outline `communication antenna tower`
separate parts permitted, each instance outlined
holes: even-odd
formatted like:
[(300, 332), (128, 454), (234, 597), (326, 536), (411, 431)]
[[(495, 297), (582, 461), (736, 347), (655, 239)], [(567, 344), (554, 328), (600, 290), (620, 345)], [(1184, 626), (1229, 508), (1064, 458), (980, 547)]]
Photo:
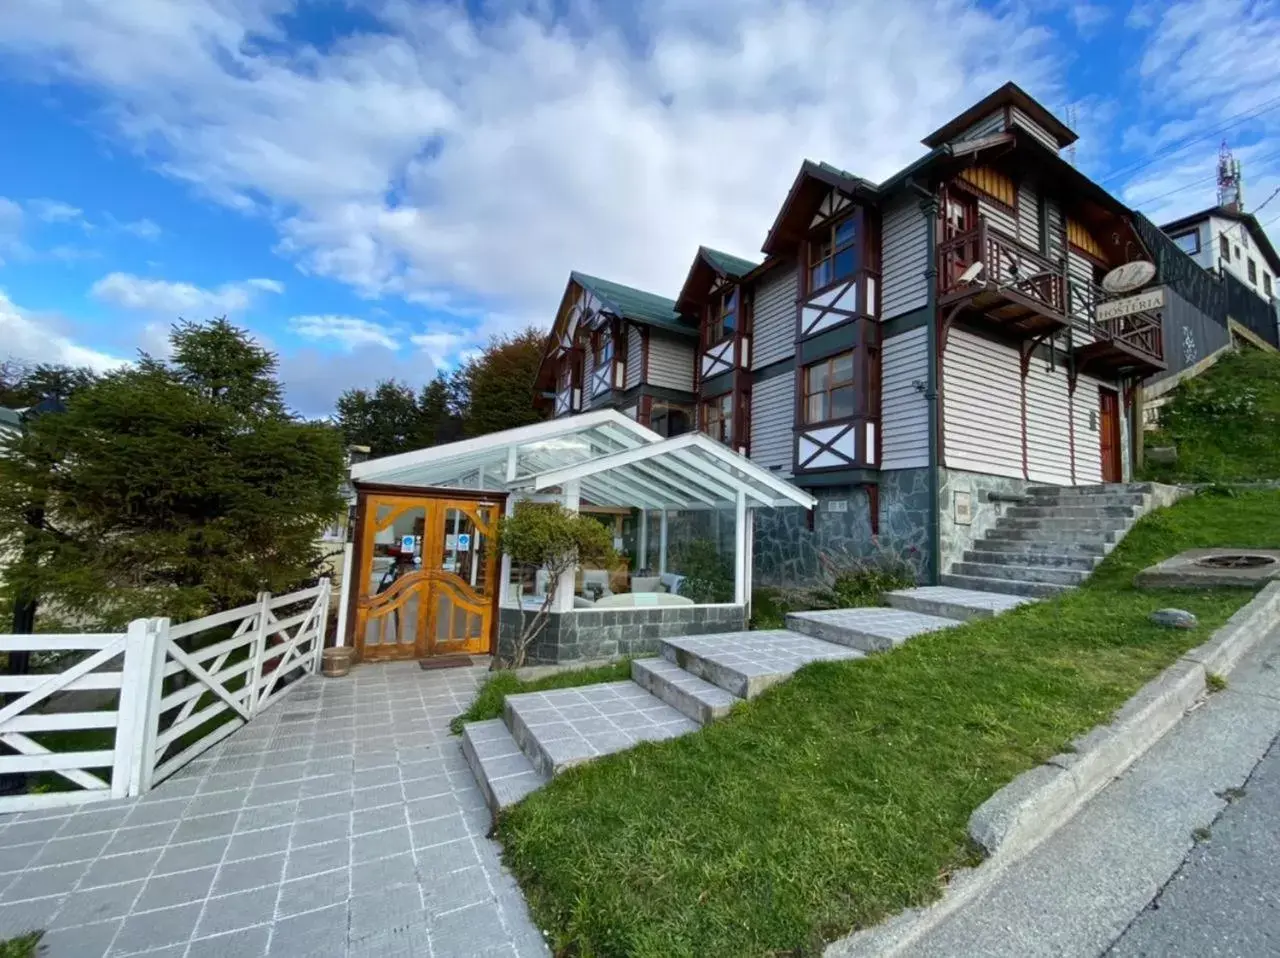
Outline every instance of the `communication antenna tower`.
[(1240, 162), (1235, 159), (1225, 139), (1220, 146), (1218, 170), (1218, 206), (1233, 212), (1242, 212), (1244, 208), (1243, 186)]

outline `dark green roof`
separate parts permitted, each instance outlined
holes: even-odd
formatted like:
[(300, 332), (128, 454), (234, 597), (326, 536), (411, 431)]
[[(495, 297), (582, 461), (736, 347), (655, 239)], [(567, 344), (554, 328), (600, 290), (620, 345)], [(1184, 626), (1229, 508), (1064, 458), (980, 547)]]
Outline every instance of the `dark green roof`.
[(697, 330), (681, 321), (674, 300), (609, 281), (586, 275), (575, 271), (571, 273), (571, 279), (596, 296), (623, 318), (646, 325), (658, 327), (686, 335), (697, 335)]
[(738, 278), (752, 271), (760, 264), (733, 255), (701, 246), (701, 252), (715, 268), (733, 278)]
[(22, 417), (20, 411), (6, 407), (0, 407), (0, 428), (15, 429), (20, 429), (22, 425)]

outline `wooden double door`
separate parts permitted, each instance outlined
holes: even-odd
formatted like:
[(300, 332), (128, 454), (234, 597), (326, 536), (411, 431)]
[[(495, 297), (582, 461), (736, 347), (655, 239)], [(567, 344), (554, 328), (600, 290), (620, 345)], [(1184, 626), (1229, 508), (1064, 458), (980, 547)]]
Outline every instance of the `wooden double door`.
[(360, 532), (356, 610), (354, 620), (354, 644), (362, 661), (420, 658), (450, 653), (483, 654), (490, 651), (497, 582), (496, 526), (502, 507), (495, 502), (371, 493), (364, 497)]

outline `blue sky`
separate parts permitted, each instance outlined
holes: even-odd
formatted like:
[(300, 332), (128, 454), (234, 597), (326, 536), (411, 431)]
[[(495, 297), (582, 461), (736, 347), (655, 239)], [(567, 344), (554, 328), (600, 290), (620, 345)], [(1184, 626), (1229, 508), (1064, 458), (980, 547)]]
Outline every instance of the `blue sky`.
[[(1159, 221), (1213, 204), (1217, 146), (1224, 134), (1244, 163), (1247, 208), (1254, 209), (1280, 187), (1280, 9), (1275, 1), (1191, 0), (1169, 3), (962, 2), (958, 0), (716, 0), (621, 3), (479, 0), (467, 5), (396, 0), (7, 0), (0, 8), (0, 357), (111, 366), (145, 349), (160, 353), (171, 321), (227, 314), (278, 352), (289, 398), (305, 414), (324, 415), (341, 389), (393, 376), (419, 384), (502, 330), (549, 322), (571, 268), (674, 295), (699, 242), (753, 257), (802, 158), (822, 159), (878, 180), (918, 156), (920, 137), (999, 84), (1013, 78), (1060, 115), (1072, 105), (1080, 138), (1075, 162), (1118, 195)], [(1279, 199), (1258, 213), (1264, 223), (1280, 213)]]

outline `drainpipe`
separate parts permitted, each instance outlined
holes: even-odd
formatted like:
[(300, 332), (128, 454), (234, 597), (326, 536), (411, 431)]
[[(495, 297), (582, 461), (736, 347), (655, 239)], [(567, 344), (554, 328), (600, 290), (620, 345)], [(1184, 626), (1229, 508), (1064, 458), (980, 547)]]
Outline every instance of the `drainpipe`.
[(913, 180), (908, 182), (908, 187), (920, 197), (920, 208), (925, 216), (927, 227), (927, 255), (924, 275), (927, 286), (927, 310), (929, 321), (926, 327), (928, 358), (925, 396), (927, 404), (928, 438), (928, 495), (932, 506), (928, 514), (928, 533), (929, 551), (928, 584), (935, 585), (939, 583), (941, 567), (940, 503), (939, 462), (938, 364), (937, 279), (938, 272), (935, 227), (938, 211), (938, 197)]

